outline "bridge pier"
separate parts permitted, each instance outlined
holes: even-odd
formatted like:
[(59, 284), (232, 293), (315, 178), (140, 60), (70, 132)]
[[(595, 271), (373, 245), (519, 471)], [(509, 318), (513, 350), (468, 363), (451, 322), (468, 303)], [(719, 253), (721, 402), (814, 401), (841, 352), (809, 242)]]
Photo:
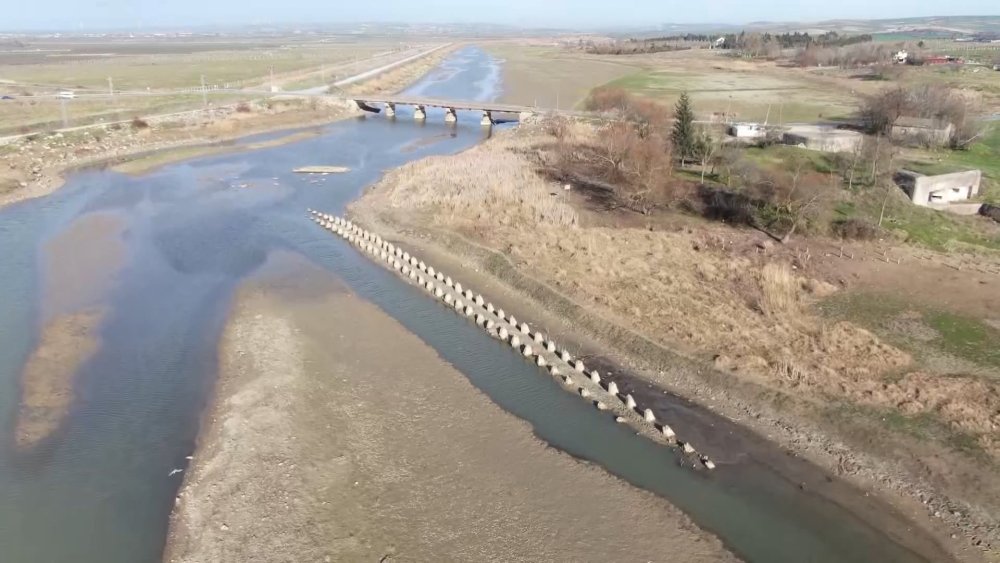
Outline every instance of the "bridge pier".
[(446, 108), (445, 119), (445, 123), (453, 123), (457, 122), (457, 116), (455, 108)]
[(494, 123), (491, 111), (483, 111), (483, 117), (481, 121), (481, 126), (492, 126)]
[(426, 111), (424, 105), (417, 105), (414, 112), (414, 119), (419, 121), (426, 120)]
[(385, 105), (385, 116), (392, 118), (396, 116), (396, 111), (395, 104), (388, 101)]

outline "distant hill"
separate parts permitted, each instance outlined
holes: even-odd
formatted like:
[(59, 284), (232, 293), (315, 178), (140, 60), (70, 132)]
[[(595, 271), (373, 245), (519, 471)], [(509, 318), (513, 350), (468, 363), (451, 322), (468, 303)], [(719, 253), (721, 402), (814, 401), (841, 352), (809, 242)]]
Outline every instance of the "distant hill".
[(899, 35), (933, 37), (950, 37), (1000, 31), (1000, 16), (937, 16), (887, 19), (842, 19), (811, 22), (794, 22), (760, 21), (740, 25), (734, 24), (693, 23), (684, 24), (666, 23), (653, 27), (621, 27), (600, 30), (614, 37), (651, 37), (674, 36), (688, 34), (718, 34), (737, 33), (741, 31), (783, 33), (805, 32), (816, 34), (833, 31), (843, 34)]

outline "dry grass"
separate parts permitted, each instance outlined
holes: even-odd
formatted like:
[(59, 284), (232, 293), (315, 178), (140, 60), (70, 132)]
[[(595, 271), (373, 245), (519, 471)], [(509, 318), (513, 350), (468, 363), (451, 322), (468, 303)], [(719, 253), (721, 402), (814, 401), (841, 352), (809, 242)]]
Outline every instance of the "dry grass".
[[(968, 376), (933, 377), (916, 369), (909, 354), (886, 343), (869, 331), (851, 322), (827, 320), (816, 313), (813, 304), (837, 290), (831, 285), (796, 274), (786, 263), (755, 255), (744, 255), (708, 244), (702, 230), (676, 232), (581, 226), (574, 209), (531, 170), (530, 147), (548, 141), (541, 130), (522, 129), (500, 135), (483, 145), (456, 157), (438, 157), (415, 163), (388, 177), (361, 200), (358, 207), (389, 211), (397, 222), (455, 230), (509, 257), (519, 268), (596, 313), (689, 356), (714, 359), (716, 367), (745, 380), (816, 402), (819, 408), (840, 401), (937, 417), (956, 431), (972, 434), (986, 451), (1000, 456), (1000, 384)], [(704, 226), (729, 237), (734, 235), (723, 227)]]
[(561, 199), (559, 187), (544, 181), (532, 171), (532, 165), (526, 157), (494, 144), (486, 144), (452, 157), (434, 157), (405, 166), (391, 173), (381, 185), (386, 188), (377, 192), (379, 196), (387, 199), (389, 205), (396, 208), (417, 209), (449, 224), (461, 227), (512, 226), (527, 224), (540, 224), (564, 227), (576, 226), (578, 219), (576, 211)]

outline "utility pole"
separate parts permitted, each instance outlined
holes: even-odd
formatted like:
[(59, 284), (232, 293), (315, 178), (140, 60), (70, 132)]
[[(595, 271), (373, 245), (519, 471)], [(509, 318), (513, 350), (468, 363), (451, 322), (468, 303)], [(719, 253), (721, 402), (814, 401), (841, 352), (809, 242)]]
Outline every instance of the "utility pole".
[(66, 98), (61, 98), (61, 110), (62, 124), (64, 128), (68, 126), (67, 100)]
[(114, 95), (114, 90), (113, 81), (112, 77), (108, 77), (109, 90), (109, 94), (112, 98)]
[(270, 72), (270, 90), (271, 92), (275, 92), (274, 76), (273, 66), (272, 64), (269, 68)]
[(205, 78), (203, 74), (201, 76), (201, 88), (203, 96), (203, 106), (207, 107), (207, 94), (206, 89)]

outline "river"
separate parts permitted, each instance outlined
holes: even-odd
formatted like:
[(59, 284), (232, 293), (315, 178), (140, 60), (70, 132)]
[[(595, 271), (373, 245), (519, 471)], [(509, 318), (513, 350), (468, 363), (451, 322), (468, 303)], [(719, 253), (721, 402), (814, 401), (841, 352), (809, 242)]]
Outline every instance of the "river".
[[(673, 452), (640, 437), (591, 408), (501, 346), (309, 222), (307, 207), (337, 213), (386, 170), (428, 155), (455, 153), (485, 138), (477, 115), (461, 115), (458, 126), (446, 126), (442, 114), (431, 112), (426, 124), (416, 124), (402, 109), (396, 121), (374, 116), (329, 125), (320, 136), (283, 146), (182, 162), (136, 178), (101, 169), (75, 173), (57, 193), (0, 210), (0, 288), (0, 417), (6, 439), (0, 445), (0, 544), (5, 562), (71, 561), (93, 563), (158, 561), (162, 553), (169, 513), (182, 477), (170, 471), (186, 467), (216, 372), (216, 346), (235, 288), (277, 249), (298, 252), (342, 278), (360, 295), (389, 313), (435, 349), (503, 408), (532, 423), (538, 436), (559, 449), (599, 464), (633, 484), (663, 495), (744, 559), (764, 562), (925, 561), (838, 506), (806, 493), (761, 467), (707, 476), (678, 467)], [(75, 276), (88, 276), (86, 263), (53, 284), (49, 243), (81, 220), (95, 215), (115, 220), (123, 250), (118, 269), (85, 304), (103, 310), (98, 350), (78, 368), (71, 411), (56, 433), (32, 449), (19, 448), (12, 439), (21, 370), (38, 341), (42, 324), (58, 312), (49, 302), (66, 302), (50, 292), (72, 288)], [(454, 54), (407, 93), (441, 98), (490, 99), (500, 88), (500, 63), (472, 46)], [(293, 174), (293, 168), (321, 164), (350, 166), (348, 174), (321, 177)], [(265, 135), (242, 140), (247, 145), (270, 137)]]

